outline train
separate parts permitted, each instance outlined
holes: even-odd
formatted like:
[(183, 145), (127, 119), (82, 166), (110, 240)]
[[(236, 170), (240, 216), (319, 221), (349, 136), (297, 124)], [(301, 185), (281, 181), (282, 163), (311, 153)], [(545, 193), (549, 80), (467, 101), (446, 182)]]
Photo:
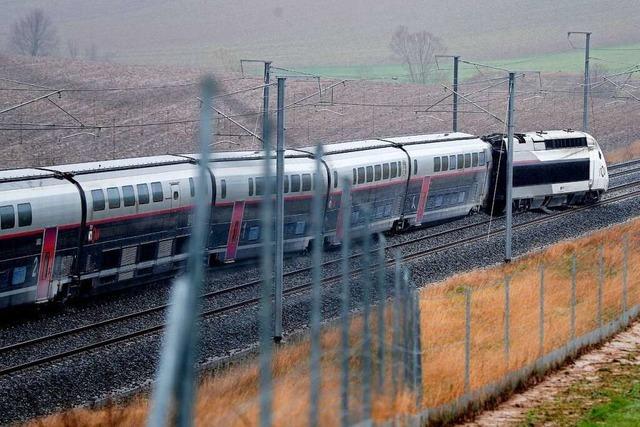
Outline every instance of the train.
[[(146, 157), (0, 171), (0, 308), (63, 302), (73, 295), (106, 291), (181, 270), (186, 262), (200, 159), (198, 155), (183, 154)], [(321, 176), (316, 175), (314, 147), (285, 150), (284, 175), (284, 251), (303, 251), (312, 244), (311, 209), (313, 192), (321, 185), (324, 203), (323, 245), (339, 245), (344, 237), (340, 218), (350, 214), (353, 230), (366, 229), (372, 233), (396, 231), (447, 221), (481, 211), (498, 214), (505, 208), (506, 138), (502, 133), (482, 137), (458, 132), (361, 140), (323, 145)], [(590, 134), (569, 130), (516, 133), (513, 148), (513, 202), (516, 209), (533, 209), (596, 201), (608, 188), (608, 168), (597, 141)], [(263, 166), (266, 154), (262, 151), (216, 152), (207, 161), (208, 178), (206, 192), (212, 204), (206, 253), (211, 266), (259, 255), (262, 227), (259, 213), (264, 191)], [(342, 184), (345, 179), (351, 182), (351, 212), (344, 212), (341, 206)], [(269, 153), (270, 161), (275, 162), (275, 153)]]

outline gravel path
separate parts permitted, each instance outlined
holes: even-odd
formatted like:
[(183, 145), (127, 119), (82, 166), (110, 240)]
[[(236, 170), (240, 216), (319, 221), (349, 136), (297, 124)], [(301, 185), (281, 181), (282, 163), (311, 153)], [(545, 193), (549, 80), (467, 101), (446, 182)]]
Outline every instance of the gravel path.
[[(150, 335), (136, 340), (68, 358), (54, 365), (28, 370), (0, 380), (0, 423), (24, 419), (60, 409), (104, 399), (122, 392), (146, 385), (153, 378), (160, 342), (160, 335)], [(168, 285), (158, 285), (100, 298), (95, 301), (78, 304), (64, 312), (43, 315), (41, 319), (19, 322), (0, 331), (0, 343), (5, 344), (55, 331), (166, 302), (169, 289)], [(580, 212), (578, 222), (572, 214), (556, 221), (517, 232), (514, 238), (514, 254), (521, 254), (566, 239), (572, 238), (634, 217), (640, 206), (639, 198)], [(442, 252), (410, 264), (414, 280), (420, 283), (436, 282), (455, 273), (502, 262), (503, 237), (494, 237), (484, 241)], [(245, 348), (257, 340), (256, 308), (248, 308), (215, 318), (204, 319), (201, 323), (202, 348), (200, 363), (227, 356)], [(284, 327), (287, 333), (304, 327), (308, 324), (309, 301), (307, 292), (287, 298), (285, 305)], [(158, 314), (118, 328), (116, 332), (108, 329), (88, 336), (80, 336), (42, 351), (48, 354), (73, 343), (84, 342), (122, 333), (130, 327), (148, 326), (163, 320), (163, 314)], [(223, 275), (208, 282), (207, 290), (217, 289), (229, 283), (240, 283), (257, 276), (258, 272), (247, 262), (235, 270), (225, 270)], [(390, 244), (443, 230), (450, 230), (464, 224), (484, 221), (487, 217), (479, 215), (456, 222), (392, 237)], [(339, 310), (339, 286), (325, 287), (323, 295), (323, 315), (325, 319), (336, 317)], [(429, 248), (476, 234), (480, 231), (476, 227), (438, 237), (428, 241)], [(299, 268), (310, 263), (309, 256), (291, 256), (286, 261), (287, 269)], [(357, 309), (361, 303), (361, 289), (355, 281), (351, 293), (352, 307)], [(4, 365), (33, 356), (30, 352), (17, 352), (0, 362)], [(231, 296), (205, 303), (207, 307), (225, 305), (231, 301)], [(516, 217), (514, 222), (518, 224), (541, 214), (529, 212)], [(294, 278), (286, 283), (289, 287), (308, 280), (307, 276)], [(425, 243), (411, 245), (405, 249), (407, 253), (425, 248)], [(612, 186), (633, 180), (634, 173), (620, 178)], [(336, 265), (325, 271), (325, 275), (335, 274), (340, 266)], [(337, 258), (340, 252), (325, 253), (325, 259)], [(501, 227), (504, 220), (496, 219), (491, 228)], [(250, 292), (241, 296), (245, 299)]]

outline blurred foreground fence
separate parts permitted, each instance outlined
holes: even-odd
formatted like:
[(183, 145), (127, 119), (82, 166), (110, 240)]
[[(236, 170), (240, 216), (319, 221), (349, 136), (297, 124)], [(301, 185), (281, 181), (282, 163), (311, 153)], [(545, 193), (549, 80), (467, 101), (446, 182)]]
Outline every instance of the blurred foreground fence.
[[(262, 261), (263, 285), (260, 311), (260, 357), (221, 371), (203, 381), (195, 399), (191, 377), (196, 334), (187, 327), (195, 325), (197, 304), (186, 293), (183, 281), (177, 283), (149, 425), (162, 425), (170, 418), (178, 425), (190, 425), (192, 404), (197, 424), (233, 426), (262, 425), (418, 425), (450, 419), (510, 390), (531, 376), (563, 362), (584, 347), (598, 342), (625, 327), (640, 311), (640, 236), (624, 229), (556, 247), (496, 269), (462, 274), (435, 286), (417, 289), (430, 281), (428, 277), (412, 277), (400, 254), (385, 254), (385, 237), (377, 235), (376, 244), (368, 231), (370, 214), (364, 209), (365, 224), (355, 231), (349, 214), (341, 217), (345, 237), (341, 248), (342, 264), (340, 317), (322, 324), (321, 245), (314, 245), (310, 321), (311, 336), (299, 334), (275, 349), (272, 340), (272, 245), (270, 233), (265, 233)], [(314, 200), (313, 233), (317, 240), (322, 232), (322, 185), (317, 185)], [(191, 280), (199, 280), (202, 242), (192, 243)], [(351, 212), (349, 180), (342, 182), (342, 202)], [(362, 254), (359, 269), (354, 268), (348, 258), (356, 250)], [(263, 202), (263, 221), (269, 221), (271, 205)], [(265, 161), (265, 177), (269, 177), (273, 168)], [(348, 301), (357, 287), (358, 301)], [(199, 218), (206, 222), (208, 215), (201, 211)], [(322, 171), (317, 159), (317, 175)]]

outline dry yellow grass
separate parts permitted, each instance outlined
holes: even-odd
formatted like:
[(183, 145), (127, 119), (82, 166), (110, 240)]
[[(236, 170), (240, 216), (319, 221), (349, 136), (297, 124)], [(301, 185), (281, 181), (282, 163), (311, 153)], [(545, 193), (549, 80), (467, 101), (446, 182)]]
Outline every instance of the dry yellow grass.
[[(593, 234), (578, 240), (557, 244), (541, 252), (526, 256), (508, 265), (463, 274), (424, 288), (419, 292), (423, 380), (423, 407), (431, 407), (448, 402), (462, 395), (464, 386), (464, 287), (472, 288), (472, 323), (471, 389), (475, 389), (494, 382), (508, 372), (532, 363), (540, 354), (541, 347), (538, 339), (540, 266), (544, 264), (544, 342), (541, 349), (546, 353), (566, 343), (570, 338), (572, 255), (576, 253), (576, 337), (597, 327), (598, 252), (601, 245), (604, 249), (603, 322), (616, 318), (622, 310), (623, 256), (623, 238), (628, 240), (628, 308), (640, 302), (640, 219)], [(258, 412), (258, 370), (256, 361), (249, 361), (203, 379), (196, 404), (196, 425), (257, 426)], [(279, 425), (306, 425), (308, 418), (309, 378), (309, 346), (306, 338), (285, 345), (276, 352), (273, 363), (274, 383), (274, 424)], [(129, 404), (97, 410), (78, 409), (32, 422), (33, 426), (143, 425), (149, 405), (147, 399), (137, 399)], [(320, 416), (322, 425), (336, 425), (339, 419), (340, 335), (335, 327), (326, 327), (322, 335), (322, 387)], [(415, 397), (406, 390), (401, 390), (394, 400), (389, 386), (374, 396), (374, 417), (379, 420), (416, 412)], [(361, 409), (360, 355), (363, 320), (355, 316), (351, 328), (351, 406), (356, 417)], [(510, 295), (511, 307), (510, 352), (507, 359), (503, 348), (504, 320), (504, 276), (511, 276)], [(385, 320), (390, 324), (392, 314), (388, 309)], [(390, 341), (385, 344), (388, 361)], [(390, 380), (390, 370), (386, 369), (386, 379)]]
[(605, 153), (605, 157), (608, 164), (612, 164), (629, 160), (640, 158), (640, 140), (632, 143), (628, 145), (613, 149)]

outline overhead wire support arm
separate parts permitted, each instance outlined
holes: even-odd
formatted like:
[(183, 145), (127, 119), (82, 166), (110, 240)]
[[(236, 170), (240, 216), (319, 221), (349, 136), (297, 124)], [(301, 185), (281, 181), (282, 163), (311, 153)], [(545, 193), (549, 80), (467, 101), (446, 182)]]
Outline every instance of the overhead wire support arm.
[[(226, 119), (230, 121), (237, 126), (255, 138), (262, 142), (264, 142), (262, 137), (258, 135), (254, 132), (249, 129), (245, 126), (240, 123), (218, 109), (211, 104), (210, 103), (210, 108), (222, 116)], [(202, 102), (202, 100), (199, 96), (195, 98)]]
[(19, 104), (12, 106), (0, 111), (0, 115), (17, 109), (33, 103), (47, 98), (50, 96), (57, 94), (60, 94), (65, 90), (63, 89), (59, 90), (56, 90), (28, 101), (23, 102)]
[(82, 127), (84, 128), (85, 127), (84, 123), (83, 123), (77, 118), (50, 98), (45, 98), (63, 112), (70, 117)]

